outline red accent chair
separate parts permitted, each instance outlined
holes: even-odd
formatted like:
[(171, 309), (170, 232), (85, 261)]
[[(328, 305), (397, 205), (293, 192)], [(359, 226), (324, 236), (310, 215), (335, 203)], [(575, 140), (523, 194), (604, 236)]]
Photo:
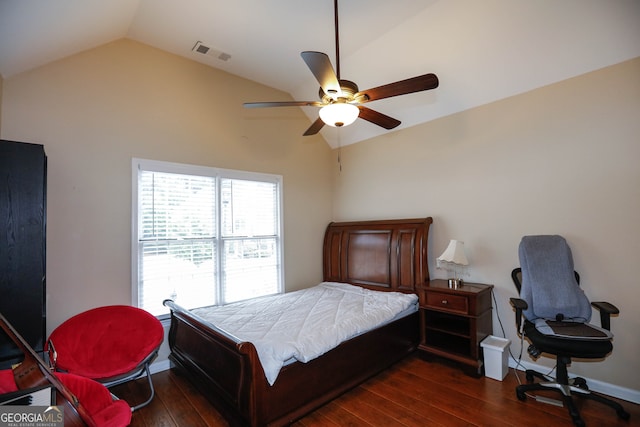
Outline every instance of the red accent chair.
[[(108, 389), (103, 385), (90, 379), (71, 374), (59, 373), (54, 373), (58, 379), (75, 397), (77, 401), (72, 403), (76, 406), (80, 404), (84, 407), (84, 411), (80, 411), (80, 415), (82, 419), (88, 426), (105, 427), (124, 427), (130, 424), (132, 415), (132, 411), (127, 402), (119, 399), (114, 400)], [(19, 390), (14, 378), (14, 372), (10, 369), (0, 370), (0, 394), (15, 392)]]
[(59, 373), (54, 373), (58, 378), (77, 398), (87, 411), (91, 417), (91, 421), (97, 426), (102, 427), (112, 427), (127, 426), (131, 423), (132, 410), (126, 401), (118, 399), (114, 399), (112, 395), (105, 386), (97, 382), (87, 378), (71, 374)]
[(144, 402), (130, 409), (134, 411), (150, 403), (155, 393), (149, 370), (149, 366), (156, 356), (164, 337), (164, 330), (159, 320), (146, 311), (132, 306), (116, 305), (94, 308), (78, 314), (65, 321), (53, 331), (46, 343), (45, 350), (49, 352), (51, 366), (58, 372), (65, 372), (92, 379), (103, 384), (108, 388), (141, 377), (146, 374), (150, 390), (150, 397)]

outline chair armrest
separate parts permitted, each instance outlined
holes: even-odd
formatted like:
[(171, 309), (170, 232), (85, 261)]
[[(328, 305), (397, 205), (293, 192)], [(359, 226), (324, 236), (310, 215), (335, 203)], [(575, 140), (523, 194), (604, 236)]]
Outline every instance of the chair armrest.
[(510, 298), (510, 304), (515, 308), (516, 312), (516, 318), (517, 330), (520, 331), (522, 319), (522, 312), (528, 308), (528, 305), (526, 301), (519, 298)]
[(591, 305), (599, 310), (600, 313), (601, 325), (604, 329), (610, 330), (610, 316), (613, 314), (619, 314), (619, 309), (615, 306), (607, 302), (591, 302)]

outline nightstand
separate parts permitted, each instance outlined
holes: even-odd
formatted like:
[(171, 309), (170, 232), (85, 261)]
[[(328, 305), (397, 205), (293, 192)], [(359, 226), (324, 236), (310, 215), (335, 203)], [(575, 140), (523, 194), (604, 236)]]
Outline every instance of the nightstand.
[(492, 306), (491, 295), (492, 285), (465, 282), (463, 286), (455, 289), (449, 287), (447, 280), (430, 280), (425, 286), (417, 287), (419, 298), (420, 324), (420, 340), (419, 349), (426, 354), (441, 356), (475, 368), (474, 374), (481, 375), (482, 371), (482, 358), (479, 344), (487, 336), (492, 334)]

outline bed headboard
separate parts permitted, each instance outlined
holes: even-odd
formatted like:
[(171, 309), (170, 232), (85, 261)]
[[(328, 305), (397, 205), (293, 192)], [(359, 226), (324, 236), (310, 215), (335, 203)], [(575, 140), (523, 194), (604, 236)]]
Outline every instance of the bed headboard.
[(353, 222), (331, 222), (325, 231), (323, 254), (323, 271), (324, 281), (344, 282), (372, 289), (405, 292), (416, 292), (415, 286), (427, 282), (429, 278), (427, 251), (428, 234), (432, 217), (402, 220), (384, 220)]

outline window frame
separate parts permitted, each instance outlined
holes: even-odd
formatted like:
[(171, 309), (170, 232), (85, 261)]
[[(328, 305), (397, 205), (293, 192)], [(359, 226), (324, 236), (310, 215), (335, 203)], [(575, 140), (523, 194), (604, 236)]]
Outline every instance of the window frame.
[[(138, 158), (133, 157), (132, 162), (132, 194), (131, 205), (132, 209), (131, 250), (131, 300), (133, 306), (139, 307), (139, 256), (138, 252), (139, 210), (138, 190), (139, 184), (138, 174), (140, 170), (196, 176), (214, 177), (216, 181), (216, 235), (215, 239), (217, 248), (216, 253), (216, 262), (220, 273), (222, 273), (222, 248), (225, 240), (221, 232), (221, 203), (220, 179), (232, 179), (267, 182), (276, 184), (277, 198), (276, 214), (278, 218), (276, 238), (278, 263), (279, 267), (277, 288), (276, 293), (283, 293), (285, 288), (284, 283), (284, 243), (283, 210), (283, 177), (280, 175), (187, 164)], [(217, 301), (222, 301), (222, 274), (218, 274), (214, 284), (217, 297)], [(161, 319), (168, 318), (169, 313), (156, 316)]]

